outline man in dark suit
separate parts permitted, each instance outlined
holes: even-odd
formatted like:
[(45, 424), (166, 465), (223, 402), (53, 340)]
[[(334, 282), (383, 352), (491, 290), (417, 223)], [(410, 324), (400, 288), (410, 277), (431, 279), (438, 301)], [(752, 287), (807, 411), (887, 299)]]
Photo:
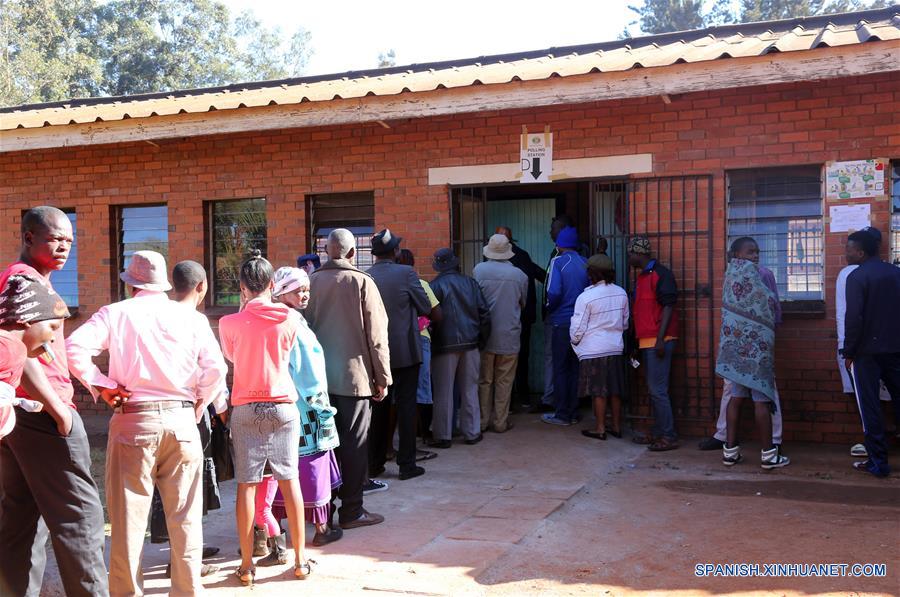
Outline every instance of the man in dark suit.
[(513, 393), (521, 404), (530, 407), (529, 368), (531, 328), (536, 321), (536, 281), (543, 283), (546, 277), (546, 272), (533, 262), (528, 252), (517, 245), (510, 228), (506, 226), (498, 226), (494, 233), (506, 235), (512, 245), (513, 257), (510, 261), (513, 265), (524, 273), (528, 279), (528, 286), (525, 306), (521, 314), (521, 323), (520, 348), (514, 384)]
[(371, 248), (375, 261), (367, 273), (373, 278), (380, 293), (388, 316), (388, 329), (391, 369), (393, 381), (388, 393), (391, 400), (374, 405), (369, 440), (369, 472), (373, 478), (383, 472), (390, 435), (390, 401), (396, 406), (399, 443), (397, 458), (401, 481), (424, 475), (425, 469), (415, 464), (416, 450), (416, 396), (422, 356), (417, 317), (430, 314), (431, 304), (413, 267), (396, 263), (401, 238), (393, 235), (389, 229), (384, 229), (372, 237)]
[(846, 295), (845, 340), (841, 351), (854, 382), (854, 389), (861, 415), (868, 459), (854, 464), (854, 468), (885, 478), (889, 472), (884, 424), (879, 397), (879, 379), (883, 380), (894, 401), (900, 396), (900, 319), (896, 314), (896, 307), (900, 294), (900, 269), (879, 259), (879, 242), (881, 235), (877, 229), (868, 227), (849, 235), (846, 247), (847, 263), (860, 265), (847, 278)]

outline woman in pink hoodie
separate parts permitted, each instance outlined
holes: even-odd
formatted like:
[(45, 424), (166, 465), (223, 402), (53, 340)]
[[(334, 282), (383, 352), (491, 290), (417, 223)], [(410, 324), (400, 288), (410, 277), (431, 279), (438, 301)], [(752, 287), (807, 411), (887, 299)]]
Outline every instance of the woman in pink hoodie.
[(255, 567), (252, 561), (255, 492), (264, 474), (272, 474), (284, 497), (295, 556), (294, 575), (301, 580), (311, 573), (310, 562), (304, 558), (305, 533), (303, 518), (303, 502), (298, 477), (298, 446), (300, 434), (299, 413), (295, 405), (298, 397), (289, 369), (289, 354), (295, 342), (300, 321), (297, 313), (285, 305), (272, 303), (273, 267), (257, 250), (255, 256), (241, 264), (240, 281), (242, 307), (241, 312), (220, 318), (219, 331), (224, 356), (235, 365), (232, 398), (231, 430), (235, 455), (235, 476), (238, 483), (236, 514), (242, 562), (236, 574), (244, 586), (253, 585)]

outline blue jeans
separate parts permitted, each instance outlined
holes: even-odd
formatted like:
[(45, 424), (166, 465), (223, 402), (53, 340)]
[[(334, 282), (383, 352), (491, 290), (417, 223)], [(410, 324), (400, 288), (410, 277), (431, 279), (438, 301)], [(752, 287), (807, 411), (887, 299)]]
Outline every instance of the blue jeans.
[(571, 346), (569, 332), (570, 327), (568, 323), (560, 325), (553, 324), (552, 329), (554, 403), (556, 408), (555, 417), (563, 420), (570, 421), (574, 419), (577, 413), (578, 407), (577, 387), (579, 370), (579, 361)]
[(674, 425), (674, 418), (669, 393), (669, 382), (672, 359), (676, 343), (676, 339), (665, 342), (665, 354), (661, 358), (657, 356), (655, 349), (651, 348), (642, 350), (643, 359), (646, 366), (646, 380), (649, 391), (655, 420), (651, 432), (653, 437), (660, 437), (675, 441), (677, 437)]
[(422, 363), (419, 370), (418, 385), (416, 399), (417, 404), (424, 404), (429, 405), (433, 403), (431, 380), (431, 343), (430, 339), (420, 334), (419, 338), (423, 356)]

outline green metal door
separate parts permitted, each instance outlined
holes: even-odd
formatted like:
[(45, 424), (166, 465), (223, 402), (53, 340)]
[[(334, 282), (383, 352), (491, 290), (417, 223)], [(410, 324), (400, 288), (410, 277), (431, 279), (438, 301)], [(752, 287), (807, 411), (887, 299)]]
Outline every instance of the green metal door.
[[(549, 235), (549, 225), (556, 212), (556, 201), (551, 198), (492, 200), (487, 202), (486, 232), (489, 237), (498, 226), (506, 226), (512, 229), (517, 245), (528, 252), (535, 263), (541, 267), (545, 267), (554, 245)], [(543, 285), (537, 282), (537, 322), (532, 329), (529, 365), (529, 381), (530, 391), (542, 393), (544, 386), (544, 337), (540, 305), (543, 289)]]

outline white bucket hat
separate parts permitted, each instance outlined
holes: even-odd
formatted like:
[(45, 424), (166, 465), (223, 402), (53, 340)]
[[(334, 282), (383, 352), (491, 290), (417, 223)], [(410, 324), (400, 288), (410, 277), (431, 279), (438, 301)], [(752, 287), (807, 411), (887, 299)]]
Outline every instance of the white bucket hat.
[(497, 260), (510, 260), (514, 255), (510, 241), (504, 234), (494, 234), (489, 240), (487, 244), (482, 251), (485, 258)]
[(156, 291), (170, 291), (172, 287), (167, 278), (167, 268), (165, 259), (161, 254), (154, 251), (143, 250), (134, 252), (126, 269), (119, 277), (125, 283), (138, 289)]

